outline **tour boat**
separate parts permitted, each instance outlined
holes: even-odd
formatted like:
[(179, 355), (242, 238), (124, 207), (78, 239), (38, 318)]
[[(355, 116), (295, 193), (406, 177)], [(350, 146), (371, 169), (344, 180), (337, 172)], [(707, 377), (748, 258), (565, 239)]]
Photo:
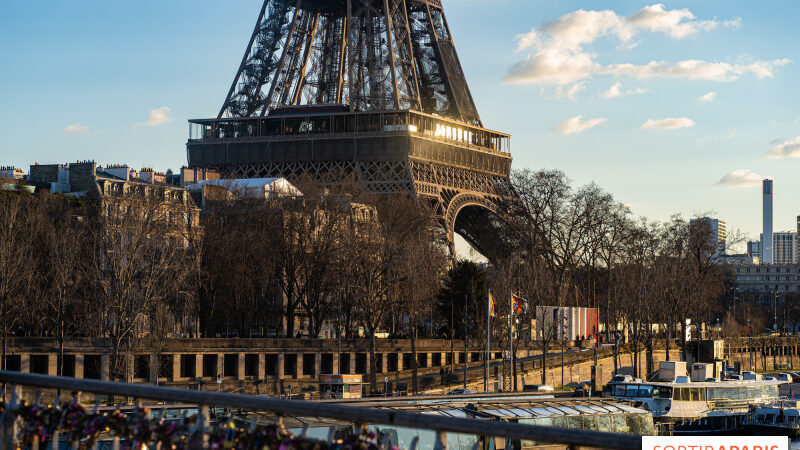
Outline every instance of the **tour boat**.
[(776, 402), (779, 397), (779, 386), (783, 382), (768, 380), (749, 380), (744, 381), (682, 382), (626, 382), (609, 384), (611, 398), (632, 402), (634, 406), (649, 410), (660, 429), (676, 434), (687, 434), (728, 433), (741, 430), (748, 418), (751, 406), (765, 405)]
[[(588, 430), (647, 436), (656, 434), (652, 415), (648, 411), (634, 407), (627, 403), (609, 399), (575, 398), (545, 398), (529, 395), (507, 396), (475, 395), (456, 398), (407, 397), (400, 399), (365, 399), (359, 402), (347, 401), (325, 401), (336, 403), (419, 413), (435, 416), (474, 419), (484, 421), (509, 422), (559, 428), (569, 430)], [(546, 442), (501, 439), (497, 437), (456, 433), (446, 433), (448, 449), (505, 450), (511, 449), (540, 450), (568, 449), (568, 445), (556, 445)], [(282, 417), (282, 422), (287, 429), (296, 434), (305, 433), (308, 437), (338, 441), (347, 437), (353, 432), (353, 426), (345, 421), (341, 423), (326, 419), (297, 417)], [(377, 434), (379, 442), (385, 443), (388, 447), (413, 448), (413, 442), (417, 441), (416, 448), (436, 448), (436, 434), (431, 431), (408, 427), (367, 424), (363, 424)], [(259, 419), (268, 421), (269, 413), (259, 415)]]
[(792, 439), (800, 438), (800, 406), (797, 401), (782, 401), (756, 408), (750, 415), (745, 423), (745, 428), (756, 435), (767, 435), (788, 436)]

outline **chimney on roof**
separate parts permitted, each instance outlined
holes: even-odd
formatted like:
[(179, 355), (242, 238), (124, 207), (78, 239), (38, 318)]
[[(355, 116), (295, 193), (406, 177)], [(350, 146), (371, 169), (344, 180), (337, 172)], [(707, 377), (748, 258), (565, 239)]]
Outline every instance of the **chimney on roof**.
[(130, 181), (131, 171), (128, 165), (124, 164), (119, 165), (117, 164), (110, 165), (105, 166), (104, 171), (109, 174), (115, 177), (122, 179), (126, 181)]

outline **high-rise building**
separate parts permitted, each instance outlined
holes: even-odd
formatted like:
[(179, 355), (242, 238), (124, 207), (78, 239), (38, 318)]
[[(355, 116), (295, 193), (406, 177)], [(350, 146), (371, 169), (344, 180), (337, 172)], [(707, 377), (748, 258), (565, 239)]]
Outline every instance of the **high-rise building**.
[(720, 220), (707, 217), (703, 217), (690, 220), (690, 226), (694, 226), (697, 222), (707, 224), (710, 233), (709, 238), (713, 241), (709, 243), (715, 247), (717, 256), (724, 255), (726, 250), (726, 223)]
[[(794, 231), (790, 232), (773, 232), (773, 264), (795, 264), (800, 262), (800, 253), (798, 253), (798, 234)], [(764, 238), (763, 233), (759, 242), (748, 242), (748, 254), (755, 256), (759, 256), (758, 252), (760, 252)]]
[(762, 256), (761, 261), (765, 264), (774, 264), (773, 243), (773, 180), (765, 179), (763, 182), (763, 222), (762, 245)]
[(760, 240), (756, 241), (749, 241), (747, 244), (747, 253), (752, 257), (756, 257), (760, 259), (762, 256), (761, 245), (761, 241)]
[(798, 262), (797, 247), (797, 233), (793, 231), (791, 232), (777, 232), (773, 234), (773, 254), (774, 264), (794, 264)]

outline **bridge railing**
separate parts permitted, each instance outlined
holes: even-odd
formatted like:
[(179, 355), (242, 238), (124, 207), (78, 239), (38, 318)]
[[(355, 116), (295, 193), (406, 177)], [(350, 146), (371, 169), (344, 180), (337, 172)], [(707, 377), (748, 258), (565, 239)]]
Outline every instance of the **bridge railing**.
[[(641, 445), (641, 436), (538, 426), (515, 423), (451, 417), (385, 409), (380, 409), (325, 403), (182, 389), (71, 378), (13, 372), (0, 371), (0, 381), (5, 385), (52, 389), (57, 389), (63, 392), (78, 392), (197, 405), (200, 416), (197, 421), (198, 427), (187, 448), (205, 448), (208, 442), (209, 422), (209, 407), (218, 407), (257, 412), (269, 412), (278, 417), (288, 416), (332, 419), (336, 421), (358, 425), (382, 425), (434, 431), (437, 437), (436, 448), (447, 448), (446, 432), (478, 436), (502, 438), (509, 440), (545, 442), (564, 445), (573, 448), (603, 448), (610, 447), (624, 449), (638, 449)], [(12, 404), (6, 404), (0, 423), (2, 431), (0, 448), (16, 448), (14, 441), (18, 433)]]

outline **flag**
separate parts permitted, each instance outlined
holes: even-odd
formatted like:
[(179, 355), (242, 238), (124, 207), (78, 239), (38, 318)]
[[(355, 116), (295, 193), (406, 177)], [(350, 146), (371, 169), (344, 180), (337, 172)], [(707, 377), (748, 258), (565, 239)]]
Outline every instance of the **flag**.
[(518, 315), (523, 313), (527, 313), (528, 309), (528, 301), (522, 297), (512, 294), (512, 310), (514, 315)]
[(488, 312), (491, 317), (497, 317), (498, 315), (498, 306), (491, 292), (489, 290), (488, 297)]

